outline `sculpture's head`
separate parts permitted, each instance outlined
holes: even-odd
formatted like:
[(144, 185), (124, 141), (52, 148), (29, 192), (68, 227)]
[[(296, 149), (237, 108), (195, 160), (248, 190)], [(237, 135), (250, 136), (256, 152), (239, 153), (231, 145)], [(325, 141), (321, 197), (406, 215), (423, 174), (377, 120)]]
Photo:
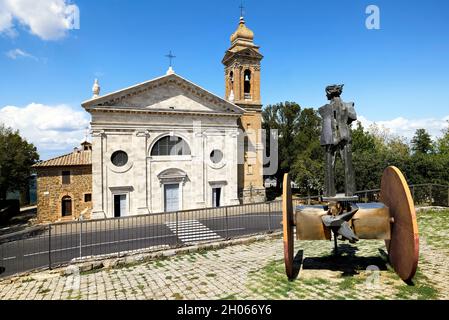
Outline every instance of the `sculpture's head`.
[(344, 84), (340, 85), (333, 85), (326, 87), (326, 93), (328, 100), (331, 100), (336, 97), (340, 97), (343, 91)]

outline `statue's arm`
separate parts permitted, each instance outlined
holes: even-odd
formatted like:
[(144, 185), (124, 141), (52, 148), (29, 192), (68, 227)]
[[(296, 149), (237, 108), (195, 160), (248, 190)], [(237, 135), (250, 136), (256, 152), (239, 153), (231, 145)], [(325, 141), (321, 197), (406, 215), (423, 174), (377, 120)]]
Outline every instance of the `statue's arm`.
[(349, 103), (347, 103), (348, 111), (348, 122), (349, 124), (357, 120), (357, 114), (355, 110), (355, 103), (351, 102)]

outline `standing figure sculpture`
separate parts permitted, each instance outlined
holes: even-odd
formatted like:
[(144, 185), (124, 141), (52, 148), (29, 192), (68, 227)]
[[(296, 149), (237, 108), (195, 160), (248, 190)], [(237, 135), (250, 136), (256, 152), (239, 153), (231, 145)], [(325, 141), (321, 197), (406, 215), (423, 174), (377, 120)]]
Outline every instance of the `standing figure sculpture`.
[(322, 125), (321, 145), (325, 147), (326, 156), (325, 161), (325, 184), (324, 197), (334, 197), (337, 195), (335, 183), (335, 168), (337, 151), (340, 153), (345, 169), (345, 196), (350, 197), (356, 192), (355, 187), (355, 179), (352, 161), (352, 152), (351, 123), (357, 120), (356, 112), (354, 106), (354, 102), (346, 103), (342, 101), (341, 96), (344, 85), (333, 85), (326, 88), (327, 97), (330, 103), (320, 108), (319, 112), (323, 120)]

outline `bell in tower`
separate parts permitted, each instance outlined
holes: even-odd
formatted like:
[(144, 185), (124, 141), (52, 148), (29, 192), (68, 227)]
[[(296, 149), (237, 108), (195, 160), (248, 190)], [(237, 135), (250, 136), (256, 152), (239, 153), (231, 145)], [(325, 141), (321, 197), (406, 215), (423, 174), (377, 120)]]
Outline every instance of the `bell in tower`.
[(244, 159), (244, 163), (239, 164), (239, 192), (242, 203), (256, 203), (265, 201), (265, 191), (263, 177), (263, 161), (262, 124), (262, 104), (260, 90), (260, 84), (261, 62), (263, 58), (258, 46), (254, 44), (254, 33), (246, 26), (245, 19), (241, 16), (238, 28), (231, 36), (231, 46), (226, 52), (222, 62), (225, 68), (225, 85), (226, 99), (246, 110), (245, 114), (241, 117), (239, 125), (244, 134), (239, 139), (241, 140), (239, 153), (240, 153), (239, 159)]

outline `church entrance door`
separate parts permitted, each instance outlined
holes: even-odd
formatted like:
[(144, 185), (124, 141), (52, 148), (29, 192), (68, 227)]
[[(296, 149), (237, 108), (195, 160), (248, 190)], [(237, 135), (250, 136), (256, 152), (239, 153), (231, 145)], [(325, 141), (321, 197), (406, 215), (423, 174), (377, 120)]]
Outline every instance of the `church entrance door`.
[(178, 211), (179, 209), (179, 184), (166, 184), (164, 187), (165, 210), (165, 212), (171, 212)]
[(121, 217), (127, 216), (127, 195), (114, 195), (114, 217), (118, 218)]
[(213, 207), (217, 208), (221, 206), (221, 188), (213, 188), (212, 203)]

